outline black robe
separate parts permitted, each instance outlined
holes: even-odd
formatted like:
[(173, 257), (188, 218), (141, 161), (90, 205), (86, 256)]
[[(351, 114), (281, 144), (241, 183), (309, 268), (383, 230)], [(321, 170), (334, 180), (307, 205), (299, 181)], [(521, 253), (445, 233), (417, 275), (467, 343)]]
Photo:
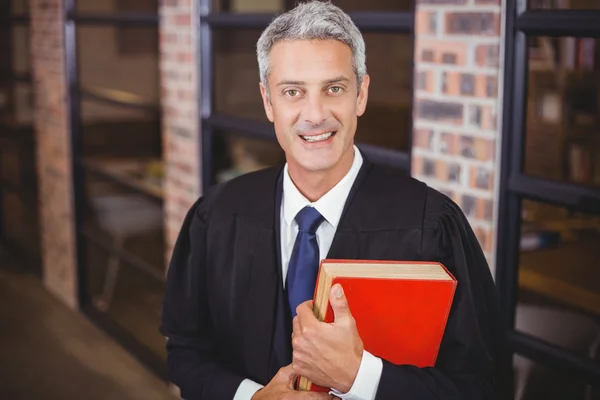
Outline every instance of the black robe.
[[(232, 399), (241, 381), (246, 377), (266, 386), (280, 367), (291, 361), (291, 346), (278, 346), (278, 338), (291, 338), (289, 323), (281, 325), (282, 283), (279, 253), (279, 221), (282, 167), (251, 173), (214, 188), (192, 206), (184, 222), (174, 250), (168, 273), (160, 332), (167, 337), (169, 379), (179, 387), (184, 399)], [(385, 360), (376, 399), (500, 399), (510, 392), (509, 381), (499, 366), (505, 347), (505, 331), (501, 328), (496, 291), (487, 263), (475, 236), (462, 212), (450, 199), (415, 179), (386, 172), (365, 160), (348, 198), (327, 258), (349, 259), (414, 260), (440, 261), (459, 281), (435, 367), (422, 368), (406, 365), (393, 365)]]

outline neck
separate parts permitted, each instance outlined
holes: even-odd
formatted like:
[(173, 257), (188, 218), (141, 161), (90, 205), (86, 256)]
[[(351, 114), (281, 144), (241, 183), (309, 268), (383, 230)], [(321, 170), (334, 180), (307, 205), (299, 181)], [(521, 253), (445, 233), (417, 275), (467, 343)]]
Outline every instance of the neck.
[(352, 165), (354, 158), (354, 149), (342, 157), (338, 163), (330, 169), (322, 171), (308, 171), (304, 170), (298, 165), (294, 163), (288, 163), (288, 171), (292, 181), (301, 193), (311, 202), (315, 202), (337, 185), (349, 171)]

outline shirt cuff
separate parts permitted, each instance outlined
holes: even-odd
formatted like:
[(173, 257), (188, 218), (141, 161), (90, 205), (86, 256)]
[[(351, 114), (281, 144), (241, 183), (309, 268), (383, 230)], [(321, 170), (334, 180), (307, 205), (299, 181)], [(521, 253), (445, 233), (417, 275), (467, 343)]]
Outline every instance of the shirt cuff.
[(371, 400), (375, 399), (383, 368), (383, 364), (381, 359), (364, 350), (363, 351), (363, 355), (356, 378), (349, 392), (345, 394), (343, 394), (333, 388), (330, 393), (344, 400)]
[(249, 379), (244, 379), (240, 384), (234, 396), (233, 400), (250, 400), (256, 392), (264, 387), (264, 386), (257, 383)]

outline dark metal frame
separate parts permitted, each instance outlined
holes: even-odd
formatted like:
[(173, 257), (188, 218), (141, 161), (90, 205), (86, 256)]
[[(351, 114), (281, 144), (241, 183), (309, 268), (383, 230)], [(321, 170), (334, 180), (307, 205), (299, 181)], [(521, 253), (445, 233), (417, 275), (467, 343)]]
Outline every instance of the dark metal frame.
[[(76, 13), (75, 0), (64, 0), (65, 36), (65, 58), (69, 100), (69, 136), (72, 152), (71, 164), (73, 173), (73, 184), (76, 254), (78, 281), (78, 300), (83, 312), (100, 327), (106, 331), (135, 356), (163, 379), (167, 379), (165, 362), (136, 340), (131, 333), (120, 327), (107, 316), (97, 310), (92, 305), (87, 283), (86, 241), (117, 255), (125, 262), (124, 266), (133, 268), (159, 281), (164, 281), (164, 277), (146, 263), (135, 256), (124, 251), (115, 249), (104, 240), (84, 227), (85, 187), (85, 173), (95, 171), (87, 171), (83, 159), (83, 133), (81, 123), (81, 103), (83, 99), (135, 109), (154, 115), (160, 115), (160, 109), (158, 104), (144, 100), (132, 94), (117, 91), (103, 88), (80, 86), (79, 79), (76, 39), (76, 29), (78, 25), (158, 26), (159, 17), (157, 12), (152, 14), (144, 13), (88, 14)], [(103, 177), (107, 179), (112, 179), (108, 176)]]
[[(242, 135), (274, 141), (276, 140), (274, 130), (272, 125), (234, 116), (213, 114), (213, 51), (212, 32), (214, 28), (227, 29), (236, 29), (247, 28), (264, 29), (276, 15), (260, 13), (227, 13), (229, 1), (224, 1), (223, 12), (214, 13), (212, 9), (212, 0), (199, 0), (200, 57), (201, 61), (200, 72), (200, 97), (201, 133), (202, 137), (200, 150), (202, 167), (202, 188), (205, 193), (213, 184), (213, 138), (219, 129), (232, 130)], [(349, 13), (358, 28), (363, 32), (374, 32), (401, 33), (413, 35), (414, 31), (414, 10), (405, 12), (359, 12)], [(372, 145), (357, 143), (358, 147), (368, 156), (370, 160), (380, 165), (408, 173), (410, 169), (411, 156), (409, 152), (395, 150)], [(285, 8), (290, 9), (294, 5), (292, 1), (285, 1)], [(412, 139), (409, 134), (409, 148)], [(413, 127), (409, 126), (409, 133)]]
[(496, 282), (503, 304), (504, 321), (508, 328), (508, 339), (511, 350), (504, 361), (505, 370), (512, 371), (512, 353), (519, 353), (541, 364), (556, 368), (568, 374), (575, 375), (595, 385), (600, 384), (600, 363), (594, 362), (515, 330), (514, 325), (518, 291), (518, 271), (521, 213), (521, 203), (523, 199), (532, 199), (563, 206), (576, 210), (596, 214), (600, 214), (600, 189), (580, 186), (564, 182), (558, 182), (526, 175), (524, 170), (528, 65), (528, 36), (569, 36), (600, 37), (600, 11), (556, 10), (526, 10), (526, 1), (507, 1), (506, 27), (504, 103), (503, 112), (503, 136), (500, 178), (497, 257), (496, 262)]

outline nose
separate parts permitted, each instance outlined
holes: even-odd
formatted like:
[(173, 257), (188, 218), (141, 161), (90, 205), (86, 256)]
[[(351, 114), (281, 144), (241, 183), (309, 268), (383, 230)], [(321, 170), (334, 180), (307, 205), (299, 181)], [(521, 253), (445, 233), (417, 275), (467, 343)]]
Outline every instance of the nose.
[(314, 126), (318, 126), (328, 119), (328, 113), (325, 104), (324, 100), (318, 95), (313, 95), (308, 98), (306, 103), (306, 107), (303, 114), (304, 120)]

